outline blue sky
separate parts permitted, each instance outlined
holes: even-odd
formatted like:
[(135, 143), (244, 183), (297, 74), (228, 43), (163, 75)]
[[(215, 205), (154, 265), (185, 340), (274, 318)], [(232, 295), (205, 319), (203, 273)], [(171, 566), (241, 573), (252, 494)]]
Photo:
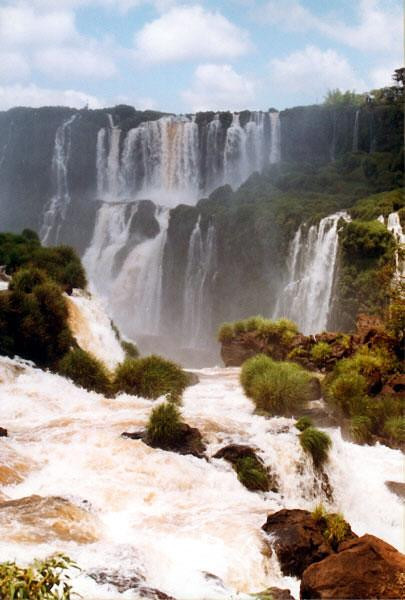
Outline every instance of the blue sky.
[(392, 71), (402, 63), (402, 13), (400, 0), (221, 0), (180, 1), (172, 0), (0, 0), (0, 110), (17, 105), (36, 106), (60, 104), (81, 107), (88, 102), (91, 107), (109, 106), (119, 103), (179, 113), (205, 110), (282, 108), (321, 101), (329, 88), (354, 89), (359, 92), (389, 84)]

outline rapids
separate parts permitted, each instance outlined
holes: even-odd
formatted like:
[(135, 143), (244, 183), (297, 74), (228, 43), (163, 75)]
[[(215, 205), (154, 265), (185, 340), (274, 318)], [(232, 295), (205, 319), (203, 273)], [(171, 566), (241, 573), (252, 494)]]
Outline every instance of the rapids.
[[(25, 563), (36, 557), (43, 557), (62, 550), (76, 560), (82, 569), (81, 574), (72, 573), (74, 588), (87, 600), (137, 598), (136, 593), (129, 591), (122, 594), (107, 584), (98, 584), (85, 573), (111, 570), (125, 577), (143, 576), (147, 585), (180, 599), (244, 598), (246, 593), (259, 591), (272, 585), (290, 588), (298, 598), (298, 580), (282, 577), (274, 555), (269, 559), (261, 529), (268, 513), (283, 508), (311, 508), (324, 498), (309, 461), (301, 450), (293, 419), (266, 418), (254, 414), (252, 402), (245, 397), (238, 382), (239, 369), (210, 368), (197, 371), (200, 382), (185, 391), (182, 410), (184, 418), (190, 425), (198, 427), (207, 443), (207, 455), (211, 457), (222, 446), (232, 442), (256, 446), (265, 462), (279, 476), (279, 493), (251, 493), (241, 485), (229, 464), (219, 459), (204, 460), (150, 448), (139, 441), (121, 438), (121, 431), (137, 431), (145, 425), (154, 402), (124, 394), (112, 400), (80, 389), (64, 378), (35, 368), (25, 362), (4, 358), (0, 359), (0, 425), (9, 429), (9, 437), (0, 439), (0, 478), (4, 498), (11, 500), (34, 496), (22, 503), (32, 503), (40, 517), (30, 525), (29, 536), (13, 535), (25, 523), (26, 511), (16, 504), (0, 509), (0, 561), (15, 560)], [(370, 447), (354, 445), (343, 440), (338, 430), (328, 430), (333, 439), (333, 448), (326, 470), (334, 490), (333, 508), (342, 511), (356, 533), (371, 532), (401, 549), (401, 502), (385, 485), (385, 480), (401, 481), (402, 453), (383, 446)], [(86, 537), (77, 536), (77, 519), (85, 523)], [(14, 471), (5, 475), (4, 466)]]

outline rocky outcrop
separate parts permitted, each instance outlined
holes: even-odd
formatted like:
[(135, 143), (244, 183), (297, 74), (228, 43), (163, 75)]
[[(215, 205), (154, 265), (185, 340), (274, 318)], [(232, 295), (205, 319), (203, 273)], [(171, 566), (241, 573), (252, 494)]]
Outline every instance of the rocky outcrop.
[(98, 584), (103, 585), (107, 584), (116, 588), (118, 592), (123, 593), (129, 590), (136, 591), (138, 598), (144, 598), (152, 600), (175, 600), (174, 598), (157, 589), (144, 586), (145, 579), (142, 575), (138, 573), (131, 575), (125, 575), (113, 570), (106, 569), (87, 573), (91, 578), (95, 580)]
[(345, 542), (341, 546), (339, 552), (309, 566), (302, 575), (300, 595), (303, 599), (319, 598), (324, 599), (359, 598), (365, 599), (372, 598), (386, 599), (402, 598), (404, 593), (405, 573), (405, 557), (394, 548), (385, 542), (371, 535), (367, 534), (359, 538)]
[[(239, 478), (242, 484), (251, 491), (269, 491), (278, 492), (278, 483), (276, 475), (272, 472), (270, 468), (265, 466), (262, 460), (259, 458), (254, 449), (246, 445), (231, 444), (219, 450), (213, 457), (218, 459), (222, 458), (231, 463)], [(243, 477), (242, 471), (244, 458), (250, 460), (250, 468), (252, 468), (260, 474), (260, 477), (252, 477), (254, 478)]]
[[(262, 528), (266, 533), (272, 536), (270, 544), (275, 551), (283, 574), (297, 577), (301, 577), (303, 573), (311, 564), (316, 563), (335, 553), (334, 549), (324, 536), (322, 524), (314, 519), (309, 511), (298, 509), (284, 509), (269, 516)], [(347, 530), (346, 539), (357, 537), (351, 530), (347, 523)]]
[(270, 587), (263, 591), (251, 596), (256, 600), (295, 600), (288, 589), (282, 589), (275, 587)]
[(167, 451), (171, 451), (183, 455), (189, 454), (197, 457), (198, 458), (204, 458), (206, 447), (203, 441), (202, 436), (199, 430), (190, 426), (186, 423), (182, 423), (180, 432), (176, 443), (164, 445), (157, 445), (152, 443), (149, 439), (146, 431), (130, 432), (123, 432), (120, 436), (141, 441), (153, 448), (159, 448)]

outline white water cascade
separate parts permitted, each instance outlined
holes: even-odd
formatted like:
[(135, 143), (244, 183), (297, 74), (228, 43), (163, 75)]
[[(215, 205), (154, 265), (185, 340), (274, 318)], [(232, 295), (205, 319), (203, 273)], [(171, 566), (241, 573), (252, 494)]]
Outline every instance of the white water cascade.
[(405, 245), (405, 234), (402, 227), (399, 216), (399, 212), (394, 212), (389, 214), (387, 221), (387, 228), (393, 235), (396, 241), (399, 246), (401, 251), (397, 250), (395, 254), (396, 266), (396, 277), (400, 280), (405, 278), (405, 261), (404, 257)]
[(112, 316), (123, 331), (129, 332), (133, 335), (140, 334), (156, 334), (159, 330), (161, 306), (163, 253), (166, 240), (169, 213), (168, 209), (157, 207), (155, 215), (161, 231), (153, 238), (146, 238), (139, 235), (134, 236), (131, 230), (131, 224), (139, 206), (135, 203), (103, 203), (98, 212), (93, 239), (83, 258), (83, 262), (94, 290), (104, 299), (110, 308)]
[(54, 151), (52, 161), (52, 168), (55, 184), (55, 192), (48, 204), (44, 212), (42, 225), (40, 231), (40, 237), (43, 244), (54, 244), (58, 242), (61, 225), (66, 217), (67, 209), (71, 200), (68, 183), (68, 168), (71, 146), (71, 126), (77, 115), (75, 114), (68, 119), (57, 129), (55, 138)]
[(386, 488), (385, 480), (401, 481), (402, 453), (383, 446), (359, 446), (344, 441), (336, 428), (329, 430), (333, 443), (330, 458), (325, 468), (334, 491), (334, 502), (328, 505), (309, 460), (302, 452), (293, 419), (255, 416), (253, 405), (244, 395), (238, 383), (238, 369), (208, 369), (198, 372), (201, 383), (186, 389), (182, 411), (184, 419), (191, 425), (198, 427), (207, 443), (207, 456), (212, 457), (218, 449), (231, 442), (252, 445), (279, 479), (279, 492), (253, 493), (242, 487), (229, 463), (216, 459), (205, 460), (150, 448), (141, 441), (119, 437), (123, 431), (136, 431), (145, 426), (154, 402), (124, 394), (111, 400), (78, 388), (62, 377), (26, 366), (2, 357), (0, 361), (0, 390), (1, 424), (9, 430), (9, 437), (2, 438), (0, 475), (3, 499), (27, 498), (24, 510), (12, 505), (5, 509), (0, 506), (0, 561), (13, 560), (24, 563), (62, 551), (78, 562), (82, 572), (72, 571), (72, 587), (87, 600), (138, 599), (137, 591), (120, 593), (113, 585), (95, 581), (89, 574), (106, 573), (112, 578), (141, 578), (146, 587), (155, 588), (180, 600), (244, 600), (247, 593), (258, 592), (270, 586), (289, 588), (298, 599), (298, 581), (281, 575), (276, 558), (265, 551), (265, 535), (261, 529), (268, 514), (283, 508), (312, 508), (322, 500), (330, 510), (342, 511), (356, 534), (371, 533), (402, 549), (402, 508), (400, 499)]
[[(280, 160), (280, 126), (278, 113), (267, 113), (259, 111), (250, 113), (249, 120), (241, 126), (239, 113), (234, 113), (229, 127), (225, 128), (217, 114), (206, 126), (205, 134), (201, 132), (194, 116), (164, 116), (157, 120), (142, 123), (125, 134), (115, 125), (109, 114), (109, 126), (98, 131), (97, 144), (97, 188), (99, 200), (113, 201), (143, 198), (150, 198), (161, 205), (172, 206), (182, 203), (194, 204), (200, 195), (209, 193), (218, 186), (228, 183), (235, 187), (239, 186), (252, 172), (262, 170), (265, 165)], [(270, 156), (266, 157), (267, 147), (271, 147)], [(270, 126), (266, 128), (266, 120), (270, 119)], [(269, 131), (271, 140), (266, 139)]]
[(342, 211), (324, 218), (320, 222), (318, 226), (313, 225), (307, 229), (302, 224), (298, 229), (290, 246), (288, 261), (288, 275), (287, 282), (280, 295), (275, 312), (276, 319), (283, 316), (290, 318), (298, 324), (300, 330), (305, 334), (317, 333), (325, 330), (327, 326), (332, 297), (332, 291), (335, 272), (338, 247), (338, 224), (340, 219), (348, 220), (348, 214)]
[(187, 261), (187, 267), (185, 276), (183, 318), (183, 337), (185, 344), (189, 347), (201, 347), (211, 339), (212, 335), (211, 307), (212, 305), (211, 288), (215, 275), (217, 266), (216, 251), (215, 226), (211, 224), (208, 228), (204, 236), (200, 226), (200, 215), (190, 237)]

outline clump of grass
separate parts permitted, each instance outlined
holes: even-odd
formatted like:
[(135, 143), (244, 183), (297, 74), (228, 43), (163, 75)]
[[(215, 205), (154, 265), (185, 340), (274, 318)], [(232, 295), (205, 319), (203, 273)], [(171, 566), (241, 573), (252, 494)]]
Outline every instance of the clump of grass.
[(311, 456), (315, 468), (321, 468), (328, 458), (329, 451), (332, 445), (331, 439), (329, 435), (313, 427), (308, 427), (299, 435), (300, 443), (303, 450)]
[(299, 418), (295, 424), (295, 427), (301, 432), (308, 428), (313, 426), (313, 422), (308, 416), (304, 416)]
[(235, 337), (243, 333), (250, 332), (256, 332), (265, 338), (280, 342), (286, 346), (289, 345), (298, 333), (298, 329), (295, 323), (288, 319), (284, 318), (275, 321), (259, 316), (255, 316), (230, 323), (224, 323), (220, 328), (218, 334), (218, 340), (222, 343), (229, 342)]
[(159, 356), (152, 355), (147, 357), (136, 359), (127, 358), (116, 369), (114, 380), (114, 388), (116, 392), (123, 392), (148, 398), (155, 399), (163, 395), (168, 395), (171, 400), (175, 401), (179, 401), (184, 390), (188, 383), (188, 379), (187, 375), (178, 365)]
[(155, 407), (152, 411), (147, 426), (147, 440), (153, 445), (160, 447), (169, 447), (176, 444), (180, 439), (182, 427), (181, 415), (179, 410), (176, 405), (171, 402), (165, 402)]
[(348, 372), (343, 372), (337, 375), (327, 387), (327, 396), (331, 399), (333, 404), (347, 417), (358, 415), (364, 412), (367, 401), (366, 390), (367, 392), (367, 381), (365, 377), (357, 371), (353, 370)]
[(329, 344), (321, 341), (312, 346), (310, 354), (311, 358), (318, 367), (323, 367), (332, 354), (332, 350)]
[(14, 562), (8, 562), (0, 564), (0, 597), (5, 599), (14, 600), (70, 600), (72, 591), (69, 575), (65, 571), (71, 567), (78, 568), (76, 564), (68, 557), (61, 554), (57, 554), (42, 561), (36, 560), (28, 567), (20, 567)]
[(72, 380), (77, 385), (85, 389), (106, 395), (110, 395), (111, 391), (111, 386), (110, 375), (102, 362), (86, 351), (80, 348), (75, 348), (69, 352), (59, 361), (58, 368), (58, 372), (62, 375)]
[(246, 456), (237, 459), (233, 465), (239, 480), (246, 488), (252, 491), (269, 491), (269, 479), (268, 474), (263, 464), (254, 456)]
[(278, 415), (291, 414), (311, 397), (311, 375), (297, 364), (286, 362), (277, 362), (263, 355), (258, 355), (245, 362), (241, 372), (241, 383), (246, 394), (254, 400), (257, 409), (272, 415)]
[(400, 442), (405, 442), (405, 418), (401, 416), (393, 417), (387, 419), (384, 425), (384, 431), (392, 440)]
[(350, 525), (345, 521), (344, 516), (340, 513), (329, 513), (325, 508), (322, 503), (317, 505), (312, 513), (312, 517), (321, 528), (322, 534), (327, 542), (336, 550), (339, 544), (343, 542), (350, 532)]
[(352, 418), (350, 424), (350, 433), (353, 440), (360, 444), (365, 444), (369, 442), (371, 437), (372, 427), (372, 422), (370, 418), (364, 415), (359, 415)]
[(218, 331), (218, 340), (220, 343), (224, 343), (229, 342), (233, 339), (234, 335), (234, 329), (232, 324), (230, 323), (225, 323), (220, 326), (220, 327)]

